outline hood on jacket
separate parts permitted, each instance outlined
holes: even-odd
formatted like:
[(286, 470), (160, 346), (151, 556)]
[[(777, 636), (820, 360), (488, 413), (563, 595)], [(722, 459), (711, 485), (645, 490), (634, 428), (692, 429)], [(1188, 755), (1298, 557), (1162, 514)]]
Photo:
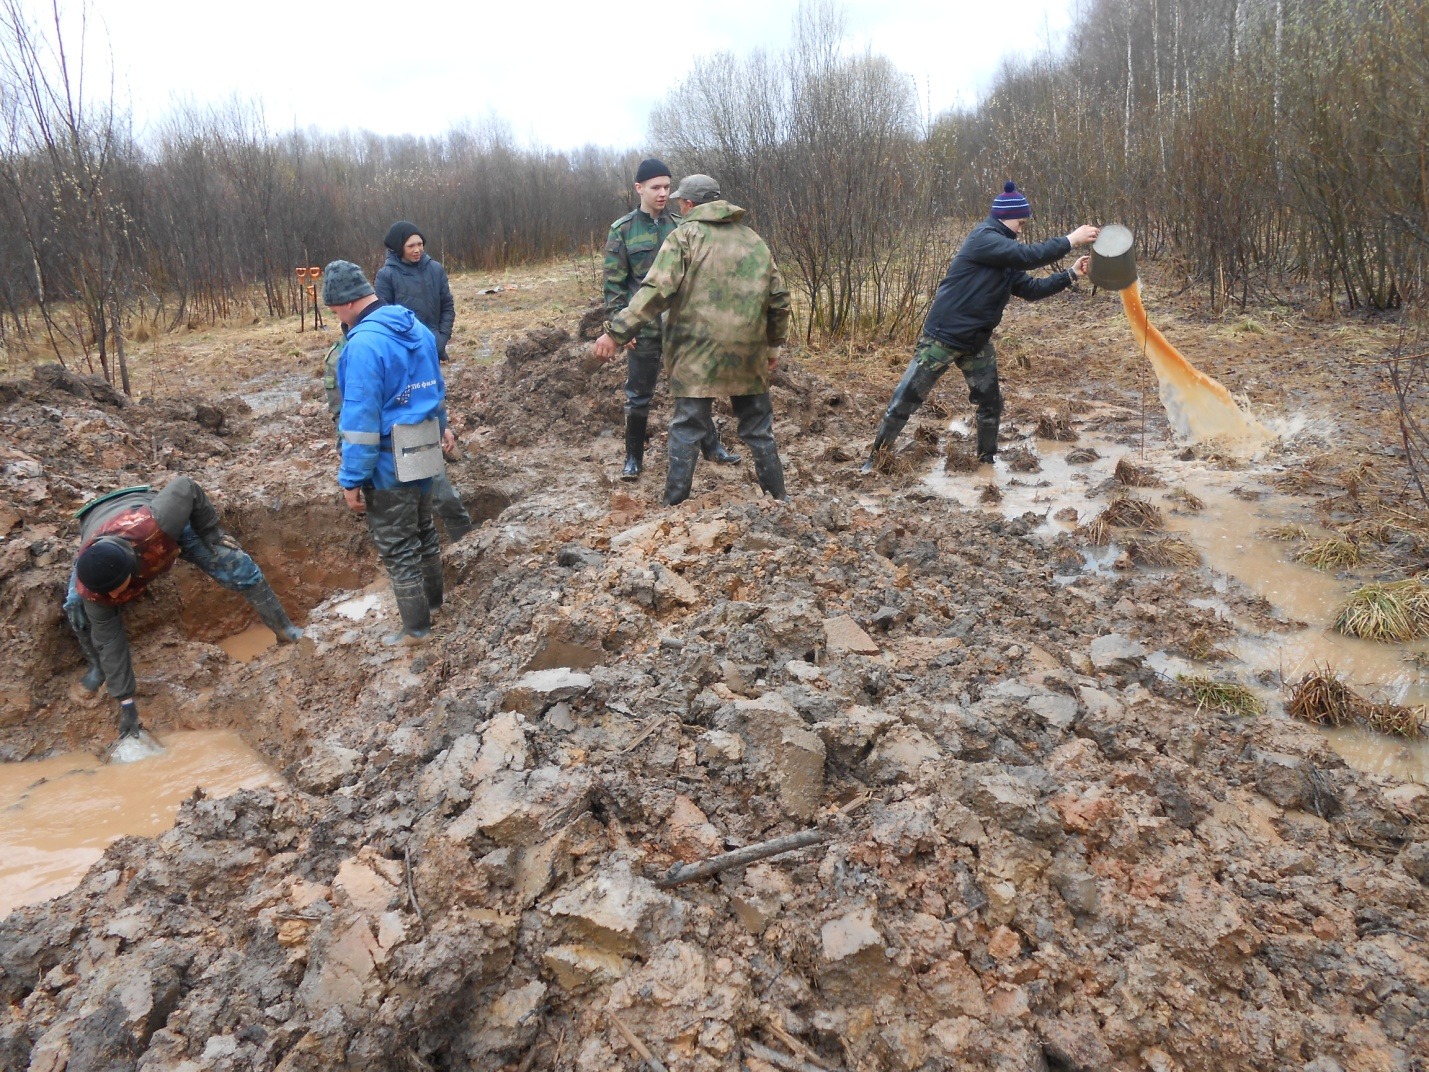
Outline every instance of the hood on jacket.
[(420, 323), (414, 313), (409, 309), (400, 305), (385, 304), (364, 317), (348, 332), (348, 340), (365, 330), (375, 330), (389, 335), (409, 350), (413, 350), (419, 347), (423, 338), (417, 329)]
[(394, 267), (407, 272), (415, 272), (423, 268), (431, 259), (430, 255), (424, 252), (420, 260), (414, 264), (403, 259), (401, 255), (389, 250), (386, 254), (385, 264), (390, 267)]
[(680, 222), (739, 223), (746, 214), (746, 210), (724, 199), (719, 199), (694, 207)]

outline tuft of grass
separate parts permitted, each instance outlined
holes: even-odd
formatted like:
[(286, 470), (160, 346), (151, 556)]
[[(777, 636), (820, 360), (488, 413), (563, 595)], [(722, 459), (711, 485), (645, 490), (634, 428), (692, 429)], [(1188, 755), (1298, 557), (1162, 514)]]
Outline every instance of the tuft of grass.
[(1363, 557), (1359, 545), (1352, 541), (1338, 537), (1331, 537), (1312, 544), (1297, 551), (1292, 557), (1297, 561), (1322, 571), (1332, 571), (1354, 567), (1360, 563)]
[(1127, 552), (1132, 561), (1138, 565), (1156, 568), (1185, 568), (1199, 566), (1202, 561), (1200, 553), (1189, 544), (1177, 538), (1138, 540), (1130, 542), (1127, 546)]
[(947, 472), (970, 472), (975, 471), (981, 466), (975, 452), (965, 439), (950, 441), (945, 452), (945, 464)]
[(1205, 509), (1205, 502), (1193, 493), (1184, 488), (1177, 488), (1167, 494), (1168, 499), (1178, 504), (1182, 509), (1192, 512), (1199, 512)]
[(1287, 711), (1292, 717), (1315, 724), (1337, 727), (1353, 724), (1361, 724), (1378, 732), (1414, 739), (1421, 737), (1425, 733), (1426, 707), (1406, 707), (1390, 703), (1374, 703), (1363, 698), (1327, 667), (1317, 667), (1292, 686)]
[(1064, 415), (1051, 411), (1046, 411), (1039, 416), (1036, 427), (1036, 434), (1039, 438), (1067, 442), (1075, 442), (1078, 436), (1069, 419)]
[(994, 483), (991, 482), (982, 486), (979, 497), (981, 503), (992, 505), (1002, 502), (1003, 494), (999, 487)]
[(1141, 530), (1158, 530), (1164, 528), (1164, 518), (1159, 508), (1150, 502), (1126, 495), (1121, 495), (1112, 499), (1100, 516), (1110, 525)]
[(1311, 533), (1304, 526), (1293, 524), (1281, 524), (1259, 530), (1256, 535), (1265, 539), (1278, 542), (1297, 542), (1308, 541), (1311, 537)]
[(1187, 688), (1197, 705), (1197, 711), (1210, 710), (1222, 712), (1236, 717), (1249, 718), (1259, 716), (1265, 712), (1265, 704), (1248, 687), (1236, 682), (1221, 681), (1198, 675), (1178, 675), (1177, 680)]
[(1385, 642), (1400, 643), (1429, 636), (1429, 585), (1417, 577), (1398, 582), (1369, 584), (1353, 592), (1338, 613), (1334, 624), (1336, 629), (1349, 636)]
[(1003, 452), (1003, 459), (1010, 469), (1015, 472), (1026, 473), (1033, 473), (1041, 471), (1041, 461), (1037, 454), (1024, 446), (1017, 446)]
[(1093, 447), (1079, 447), (1069, 451), (1066, 456), (1068, 464), (1086, 464), (1100, 459), (1101, 455)]
[(1156, 487), (1164, 485), (1164, 481), (1151, 469), (1134, 464), (1127, 457), (1118, 461), (1113, 474), (1116, 481), (1126, 487)]
[(1100, 547), (1107, 546), (1111, 541), (1111, 526), (1105, 519), (1104, 515), (1099, 515), (1098, 517), (1074, 530), (1074, 535), (1086, 541), (1089, 545)]

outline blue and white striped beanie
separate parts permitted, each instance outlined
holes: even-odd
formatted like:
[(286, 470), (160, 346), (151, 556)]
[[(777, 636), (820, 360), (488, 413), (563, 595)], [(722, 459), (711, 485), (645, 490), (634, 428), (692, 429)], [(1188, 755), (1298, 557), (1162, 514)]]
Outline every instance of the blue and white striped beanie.
[(998, 220), (1021, 219), (1031, 218), (1032, 213), (1029, 202), (1012, 181), (1007, 181), (1004, 187), (1004, 192), (996, 197), (992, 202), (991, 215)]

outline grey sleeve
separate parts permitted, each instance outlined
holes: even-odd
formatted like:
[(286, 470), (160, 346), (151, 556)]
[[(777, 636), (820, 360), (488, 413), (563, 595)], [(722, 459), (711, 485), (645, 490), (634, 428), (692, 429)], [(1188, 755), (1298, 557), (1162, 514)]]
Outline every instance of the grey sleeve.
[(89, 618), (90, 636), (98, 654), (105, 677), (106, 686), (111, 696), (120, 700), (133, 696), (136, 687), (127, 635), (119, 609), (85, 601), (85, 611)]
[(155, 497), (149, 506), (164, 533), (177, 540), (186, 525), (191, 525), (197, 534), (208, 543), (219, 533), (220, 525), (217, 512), (200, 486), (187, 476), (180, 476), (170, 481)]

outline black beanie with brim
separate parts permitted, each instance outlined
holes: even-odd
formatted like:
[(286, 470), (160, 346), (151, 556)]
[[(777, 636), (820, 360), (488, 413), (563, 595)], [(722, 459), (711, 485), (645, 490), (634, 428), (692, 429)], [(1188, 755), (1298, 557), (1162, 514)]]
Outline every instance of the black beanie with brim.
[(137, 565), (137, 557), (130, 543), (121, 537), (100, 537), (81, 551), (76, 562), (76, 571), (78, 578), (91, 592), (106, 594), (122, 586), (135, 572)]
[(384, 246), (399, 256), (403, 254), (405, 243), (414, 235), (421, 236), (425, 244), (425, 237), (416, 224), (406, 221), (398, 221), (390, 227), (384, 239)]

